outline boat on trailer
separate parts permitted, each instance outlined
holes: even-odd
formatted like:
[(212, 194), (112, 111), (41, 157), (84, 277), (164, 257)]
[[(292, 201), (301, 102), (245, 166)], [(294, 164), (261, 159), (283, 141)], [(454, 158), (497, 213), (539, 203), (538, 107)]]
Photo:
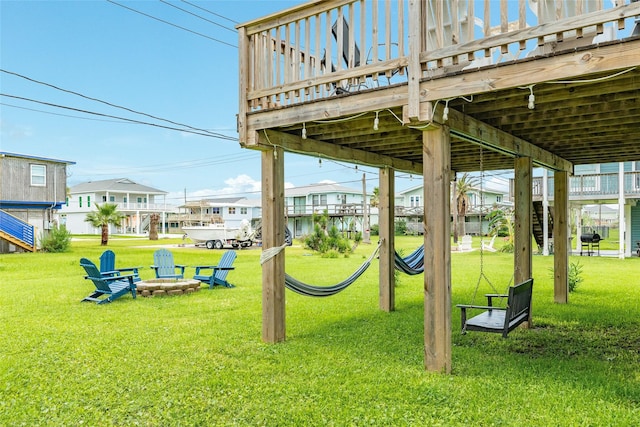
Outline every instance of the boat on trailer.
[(251, 246), (253, 244), (251, 228), (249, 224), (244, 222), (240, 227), (232, 228), (227, 227), (225, 223), (212, 223), (204, 225), (190, 226), (183, 226), (182, 228), (188, 238), (192, 240), (197, 245), (203, 245), (210, 249), (221, 249), (226, 246), (230, 246), (234, 248), (242, 248)]

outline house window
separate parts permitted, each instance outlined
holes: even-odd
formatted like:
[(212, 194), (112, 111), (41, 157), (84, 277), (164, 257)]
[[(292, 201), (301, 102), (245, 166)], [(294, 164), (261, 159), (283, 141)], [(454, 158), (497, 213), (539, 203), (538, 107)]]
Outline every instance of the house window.
[(220, 207), (213, 207), (212, 210), (212, 214), (219, 215), (220, 215), (221, 212)]
[(503, 201), (503, 199), (502, 195), (497, 195), (496, 198), (496, 202), (499, 203)]
[(79, 201), (78, 204), (79, 202), (79, 207), (82, 207), (82, 197), (78, 197), (80, 198), (78, 199)]
[(123, 198), (123, 203), (127, 203), (127, 198), (125, 195)]
[(107, 198), (105, 194), (103, 197), (102, 195), (102, 202), (106, 202), (107, 200)]
[(69, 197), (66, 197), (65, 202), (65, 204), (68, 208), (69, 204)]
[(115, 202), (115, 196), (109, 196), (109, 201), (111, 202)]
[(142, 203), (142, 197), (138, 197), (137, 199), (137, 203)]
[(31, 164), (31, 186), (46, 186), (46, 165), (39, 165)]
[(236, 213), (236, 208), (234, 207), (230, 207), (229, 206), (228, 211), (230, 215), (235, 215)]
[(324, 193), (323, 195), (313, 195), (312, 198), (312, 203), (314, 206), (321, 205), (326, 205), (327, 203), (327, 197)]
[(410, 207), (419, 207), (420, 205), (420, 196), (411, 196), (410, 199)]
[(91, 201), (90, 196), (87, 196), (87, 207), (90, 207), (91, 205)]
[(241, 207), (243, 208), (240, 208), (240, 214), (243, 215), (247, 215), (248, 211), (249, 210), (245, 207)]

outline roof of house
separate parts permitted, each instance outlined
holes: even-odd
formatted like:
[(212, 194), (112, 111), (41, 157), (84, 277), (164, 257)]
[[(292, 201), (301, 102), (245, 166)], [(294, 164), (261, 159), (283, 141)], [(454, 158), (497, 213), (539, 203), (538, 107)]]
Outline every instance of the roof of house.
[(160, 194), (167, 194), (167, 192), (136, 183), (126, 178), (120, 178), (116, 179), (112, 179), (96, 181), (91, 181), (79, 184), (69, 188), (71, 194), (77, 193), (98, 192), (105, 191), (123, 193), (137, 193)]
[(307, 186), (297, 187), (285, 189), (285, 197), (300, 196), (305, 196), (311, 194), (343, 193), (352, 194), (362, 194), (362, 190), (357, 190), (333, 183), (319, 183), (317, 184), (312, 184)]
[[(485, 187), (481, 190), (479, 186), (473, 186), (470, 190), (474, 192), (478, 192), (478, 193), (482, 192), (486, 194), (494, 194), (501, 195), (508, 194), (508, 191), (504, 191)], [(418, 185), (399, 192), (395, 196), (402, 196), (408, 193), (410, 193), (422, 188), (423, 188), (423, 185)]]
[(249, 199), (245, 197), (227, 197), (225, 198), (205, 199), (193, 201), (188, 201), (186, 204), (179, 206), (180, 208), (193, 207), (200, 207), (204, 206), (215, 207), (260, 207), (262, 202), (258, 199)]
[(12, 157), (44, 161), (60, 163), (71, 164), (76, 164), (76, 162), (72, 161), (63, 160), (44, 157), (28, 155), (15, 153), (4, 152), (0, 151), (0, 157)]

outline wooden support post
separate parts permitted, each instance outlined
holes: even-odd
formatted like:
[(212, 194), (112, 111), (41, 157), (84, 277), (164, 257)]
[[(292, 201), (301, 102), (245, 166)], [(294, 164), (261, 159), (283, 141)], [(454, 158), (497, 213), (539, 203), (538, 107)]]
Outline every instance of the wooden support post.
[(554, 244), (554, 301), (557, 303), (568, 303), (568, 276), (569, 254), (569, 227), (568, 223), (569, 213), (569, 173), (557, 171), (554, 174), (554, 222), (553, 226)]
[(407, 113), (408, 117), (411, 121), (418, 120), (420, 116), (420, 78), (422, 73), (420, 61), (420, 53), (423, 49), (422, 44), (422, 4), (422, 0), (409, 0), (409, 51), (408, 74), (408, 109)]
[(379, 304), (381, 310), (389, 312), (395, 310), (395, 279), (394, 272), (395, 268), (394, 223), (395, 216), (394, 197), (394, 169), (388, 168), (381, 168), (379, 175), (379, 233), (380, 239), (384, 239), (379, 252)]
[(424, 262), (425, 266), (424, 279), (424, 289), (425, 293), (424, 314), (425, 328), (424, 335), (425, 366), (427, 370), (450, 373), (451, 369), (451, 263), (450, 240), (450, 144), (449, 127), (444, 127), (423, 131), (424, 199), (429, 201), (425, 206)]
[[(285, 241), (284, 212), (284, 151), (278, 147), (262, 151), (262, 238), (263, 250), (283, 245)], [(270, 343), (279, 342), (285, 340), (285, 255), (283, 251), (262, 264), (262, 310), (263, 314), (262, 337), (263, 341)]]
[(514, 283), (520, 283), (532, 277), (532, 165), (532, 159), (529, 157), (517, 157), (514, 162), (515, 173), (514, 174), (515, 210), (514, 233)]

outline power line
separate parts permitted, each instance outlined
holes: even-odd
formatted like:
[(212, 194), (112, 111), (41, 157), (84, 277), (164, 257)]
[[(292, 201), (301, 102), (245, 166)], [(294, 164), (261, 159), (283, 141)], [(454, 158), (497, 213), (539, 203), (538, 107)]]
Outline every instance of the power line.
[(231, 22), (235, 24), (239, 24), (239, 22), (231, 19), (202, 7), (185, 0), (181, 0), (181, 1), (201, 10)]
[(163, 23), (183, 30), (194, 34), (211, 40), (231, 47), (238, 48), (235, 45), (206, 35), (189, 29), (170, 22), (153, 16), (148, 14), (124, 5), (116, 2), (112, 0), (106, 0), (106, 1), (131, 11)]
[(0, 105), (6, 106), (19, 109), (47, 114), (58, 116), (73, 118), (85, 120), (97, 121), (106, 122), (127, 124), (131, 124), (120, 120), (109, 120), (78, 116), (74, 115), (57, 113), (36, 109), (24, 107), (6, 103), (0, 102)]
[(138, 124), (142, 124), (162, 128), (184, 132), (191, 133), (198, 135), (234, 141), (238, 141), (238, 138), (223, 136), (225, 135), (213, 135), (205, 130), (201, 131), (177, 128), (163, 125), (140, 121), (117, 116), (94, 112), (86, 110), (51, 103), (3, 93), (0, 93), (0, 96), (3, 96), (11, 98), (40, 104), (54, 107), (64, 109), (105, 117), (112, 118)]
[(203, 20), (212, 24), (220, 27), (234, 33), (238, 33), (235, 29), (227, 27), (216, 22), (210, 20), (199, 15), (182, 8), (171, 3), (165, 0), (159, 0), (160, 2), (186, 13)]
[[(55, 85), (34, 79), (8, 70), (0, 69), (0, 71), (26, 80), (35, 83), (49, 87), (60, 91), (78, 96), (82, 98), (101, 103), (111, 107), (121, 109), (136, 114), (148, 117), (153, 119), (162, 121), (186, 128), (194, 130), (198, 132), (203, 132), (222, 139), (230, 139), (225, 135), (198, 128), (192, 126), (166, 119), (146, 113), (135, 110), (106, 101), (85, 95), (81, 93), (59, 87)], [(231, 140), (237, 141), (237, 137)], [(129, 121), (131, 120), (127, 119), (125, 120)]]

